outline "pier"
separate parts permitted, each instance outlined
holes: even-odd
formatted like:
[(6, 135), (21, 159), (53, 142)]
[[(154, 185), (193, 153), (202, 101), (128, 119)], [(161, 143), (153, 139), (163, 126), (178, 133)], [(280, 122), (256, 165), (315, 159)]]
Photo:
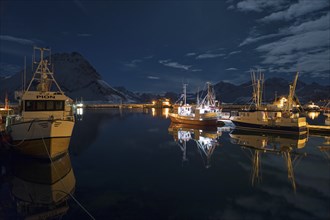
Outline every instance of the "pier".
[(152, 104), (86, 104), (85, 107), (88, 108), (151, 108), (156, 107)]

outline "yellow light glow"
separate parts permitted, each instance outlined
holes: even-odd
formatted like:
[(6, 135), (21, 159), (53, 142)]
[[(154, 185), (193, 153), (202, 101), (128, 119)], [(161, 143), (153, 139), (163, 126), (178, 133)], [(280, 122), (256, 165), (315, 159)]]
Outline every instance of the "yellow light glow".
[(152, 116), (156, 116), (156, 112), (155, 108), (152, 108)]
[(313, 120), (319, 116), (320, 112), (308, 112), (308, 117), (312, 119)]
[(165, 116), (165, 118), (168, 118), (169, 114), (169, 109), (168, 108), (164, 108), (163, 111), (163, 116)]

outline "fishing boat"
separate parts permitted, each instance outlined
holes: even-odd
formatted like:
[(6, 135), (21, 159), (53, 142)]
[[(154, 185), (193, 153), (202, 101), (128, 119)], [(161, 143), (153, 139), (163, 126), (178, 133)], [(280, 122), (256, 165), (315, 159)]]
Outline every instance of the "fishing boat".
[(221, 112), (220, 108), (216, 105), (217, 103), (213, 90), (210, 83), (207, 83), (208, 87), (207, 91), (207, 95), (203, 98), (201, 103), (197, 102), (197, 106), (188, 105), (186, 99), (186, 84), (184, 84), (183, 89), (183, 93), (180, 99), (184, 101), (178, 106), (174, 104), (174, 113), (169, 113), (169, 116), (172, 122), (177, 123), (189, 124), (209, 126), (214, 126), (220, 123), (218, 120), (221, 116)]
[(251, 74), (253, 89), (253, 96), (254, 106), (243, 110), (238, 112), (238, 116), (233, 116), (231, 120), (235, 125), (237, 127), (248, 130), (263, 130), (273, 132), (298, 133), (300, 134), (307, 133), (307, 125), (305, 117), (301, 117), (297, 114), (292, 112), (292, 101), (295, 95), (295, 90), (298, 77), (298, 72), (296, 75), (294, 82), (290, 86), (288, 98), (288, 102), (285, 108), (280, 110), (268, 110), (266, 105), (262, 105), (262, 97), (264, 78), (263, 74), (260, 73), (258, 78), (254, 72)]
[[(43, 140), (51, 138), (70, 138), (71, 136), (75, 121), (72, 109), (72, 100), (64, 94), (54, 77), (54, 73), (47, 67), (52, 64), (46, 59), (44, 59), (44, 52), (49, 52), (49, 57), (51, 57), (50, 49), (34, 47), (34, 54), (36, 51), (40, 51), (40, 59), (37, 63), (34, 55), (34, 64), (37, 66), (30, 82), (26, 90), (25, 88), (21, 91), (16, 93), (16, 98), (18, 99), (20, 112), (18, 115), (7, 117), (6, 130), (11, 136), (14, 148), (23, 153), (34, 155), (33, 152), (38, 151), (38, 149), (26, 148), (24, 146), (24, 141), (38, 140)], [(44, 152), (46, 147), (47, 155), (43, 156), (55, 156), (54, 154), (59, 153), (55, 146), (43, 144), (44, 146), (36, 145)]]

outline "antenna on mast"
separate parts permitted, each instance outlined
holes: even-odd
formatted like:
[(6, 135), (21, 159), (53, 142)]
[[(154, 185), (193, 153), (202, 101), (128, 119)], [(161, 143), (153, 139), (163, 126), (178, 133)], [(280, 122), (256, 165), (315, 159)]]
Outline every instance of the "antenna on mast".
[(197, 103), (196, 103), (198, 107), (200, 105), (199, 94), (199, 87), (197, 87)]
[(26, 80), (26, 55), (24, 58), (24, 71), (23, 75), (24, 73), (23, 78), (23, 92), (25, 92)]
[[(50, 54), (50, 49), (44, 48), (34, 47), (33, 63), (38, 64), (36, 70), (33, 74), (32, 79), (29, 84), (27, 88), (27, 90), (29, 90), (34, 80), (38, 81), (39, 83), (37, 87), (37, 90), (44, 92), (49, 91), (51, 87), (51, 83), (54, 82), (59, 92), (63, 94), (63, 92), (57, 83), (54, 77), (53, 76), (53, 72), (49, 70), (48, 66), (49, 66), (48, 60), (44, 59), (44, 52), (48, 50)], [(40, 58), (39, 62), (36, 62), (35, 51), (35, 50), (39, 50), (40, 52)]]
[(188, 84), (183, 84), (184, 100), (184, 105), (186, 105), (186, 88)]

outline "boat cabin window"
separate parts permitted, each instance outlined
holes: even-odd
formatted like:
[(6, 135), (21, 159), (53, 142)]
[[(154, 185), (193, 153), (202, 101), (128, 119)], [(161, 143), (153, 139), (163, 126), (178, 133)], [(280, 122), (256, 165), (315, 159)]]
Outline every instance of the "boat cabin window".
[(25, 102), (25, 111), (64, 111), (64, 101), (54, 101), (52, 100), (46, 101), (32, 100), (28, 100), (26, 101)]

